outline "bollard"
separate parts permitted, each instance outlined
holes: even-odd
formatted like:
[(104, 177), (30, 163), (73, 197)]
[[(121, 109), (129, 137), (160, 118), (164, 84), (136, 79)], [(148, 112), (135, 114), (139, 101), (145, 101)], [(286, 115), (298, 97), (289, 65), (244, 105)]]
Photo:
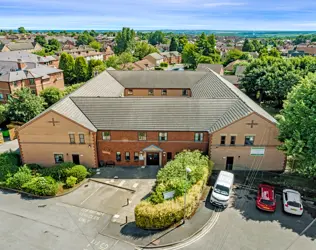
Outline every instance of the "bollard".
[(128, 217), (126, 215), (126, 223), (125, 224), (129, 223), (128, 222)]
[(127, 198), (127, 205), (129, 205), (129, 198)]

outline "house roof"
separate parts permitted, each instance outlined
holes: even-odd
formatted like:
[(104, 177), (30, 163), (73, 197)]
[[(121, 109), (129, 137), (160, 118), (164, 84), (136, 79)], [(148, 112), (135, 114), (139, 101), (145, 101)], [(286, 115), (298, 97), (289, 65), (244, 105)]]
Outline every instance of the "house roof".
[(239, 77), (236, 75), (224, 75), (223, 78), (227, 80), (231, 83), (235, 85), (238, 85), (239, 83)]
[(223, 69), (223, 65), (219, 64), (198, 64), (197, 69), (196, 67), (196, 71), (201, 71), (208, 72), (213, 71), (219, 74), (221, 74), (221, 73)]
[[(207, 72), (191, 72), (143, 71), (104, 71), (71, 94), (49, 108), (45, 112), (52, 110), (71, 119), (92, 131), (103, 130), (123, 130), (176, 131), (216, 131), (254, 112), (262, 116), (271, 122), (276, 123), (275, 119), (231, 83), (213, 71)], [(126, 87), (144, 86), (148, 88), (166, 86), (166, 88), (187, 86), (192, 92), (192, 97), (181, 98), (177, 97), (156, 97), (152, 98), (142, 97), (121, 97)]]
[(168, 57), (176, 56), (180, 56), (181, 54), (177, 51), (171, 51), (167, 52), (161, 52), (160, 55)]
[(243, 75), (244, 71), (246, 70), (247, 66), (237, 65), (235, 72), (236, 77), (237, 76), (239, 76)]
[(152, 53), (146, 56), (149, 56), (155, 59), (155, 60), (159, 60), (163, 59), (163, 56), (155, 52), (153, 53)]
[(0, 61), (10, 61), (17, 62), (19, 58), (20, 59), (24, 62), (26, 63), (31, 62), (35, 63), (40, 62), (48, 62), (56, 60), (57, 59), (52, 56), (43, 57), (24, 51), (11, 51), (9, 52), (1, 52), (0, 55)]
[(134, 63), (137, 66), (142, 70), (149, 68), (153, 68), (155, 65), (148, 60), (147, 59), (143, 59), (143, 60), (138, 61)]
[(30, 50), (34, 49), (35, 45), (31, 42), (11, 42), (5, 45), (10, 49), (10, 51), (26, 50)]

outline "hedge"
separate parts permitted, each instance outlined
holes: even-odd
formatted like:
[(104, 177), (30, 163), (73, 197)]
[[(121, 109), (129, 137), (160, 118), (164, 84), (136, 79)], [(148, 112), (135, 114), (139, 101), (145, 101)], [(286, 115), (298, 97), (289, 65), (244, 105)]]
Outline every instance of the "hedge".
[[(162, 203), (154, 204), (149, 201), (143, 201), (136, 206), (135, 211), (135, 220), (137, 227), (148, 229), (162, 229), (167, 228), (183, 219), (184, 211), (184, 196), (180, 196), (172, 200), (167, 200)], [(189, 189), (186, 195), (186, 217), (190, 217), (194, 212), (198, 206), (202, 193), (207, 181), (209, 174), (209, 172), (205, 170), (204, 177)]]
[[(182, 152), (176, 156), (174, 160), (167, 163), (165, 167), (158, 171), (156, 185), (152, 193), (147, 200), (143, 201), (136, 206), (135, 211), (135, 220), (138, 227), (146, 229), (161, 229), (166, 228), (179, 221), (183, 218), (184, 212), (184, 193), (187, 189), (186, 210), (186, 217), (191, 216), (199, 204), (202, 191), (206, 184), (209, 175), (213, 167), (213, 162), (209, 161), (208, 157), (201, 154), (201, 152), (196, 150), (192, 152), (188, 151)], [(164, 200), (163, 193), (169, 191), (176, 191), (173, 200)], [(186, 174), (186, 167), (191, 169), (190, 173)]]
[(20, 162), (20, 158), (19, 154), (11, 152), (8, 152), (0, 154), (0, 181), (5, 181), (8, 177), (9, 176), (14, 175), (19, 169)]

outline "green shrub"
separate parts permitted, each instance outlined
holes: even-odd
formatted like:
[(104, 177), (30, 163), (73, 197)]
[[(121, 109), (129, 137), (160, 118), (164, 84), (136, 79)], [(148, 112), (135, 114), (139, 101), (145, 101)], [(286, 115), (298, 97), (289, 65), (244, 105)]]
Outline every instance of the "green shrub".
[(15, 165), (9, 165), (11, 164), (6, 165), (0, 164), (0, 181), (4, 181), (10, 176), (11, 176), (17, 172), (19, 168), (19, 166)]
[(19, 166), (20, 164), (20, 155), (16, 153), (12, 152), (6, 152), (1, 154), (0, 155), (0, 165), (14, 165)]
[(69, 188), (75, 187), (74, 186), (77, 182), (77, 178), (72, 176), (68, 176), (70, 177), (67, 177), (66, 182), (66, 186)]
[(25, 164), (24, 166), (19, 168), (18, 172), (13, 175), (6, 180), (6, 186), (15, 189), (21, 189), (23, 185), (24, 184), (28, 182), (33, 178), (32, 175), (31, 171)]
[(85, 167), (81, 165), (77, 165), (71, 168), (72, 169), (67, 169), (66, 171), (67, 177), (68, 177), (72, 176), (77, 178), (77, 183), (78, 183), (85, 179), (88, 174), (88, 172), (86, 168), (87, 167)]
[(43, 167), (41, 165), (34, 163), (30, 163), (32, 164), (24, 164), (31, 170), (38, 171), (42, 169)]
[(166, 62), (161, 62), (160, 65), (160, 67), (168, 67), (168, 63)]
[(157, 67), (156, 65), (155, 70), (163, 70), (163, 68), (158, 66)]
[(75, 164), (71, 162), (65, 162), (60, 164), (52, 166), (53, 167), (44, 167), (36, 171), (43, 176), (50, 176), (56, 180), (61, 181), (65, 181), (68, 175), (67, 176), (66, 170), (71, 168), (76, 165)]
[(25, 183), (22, 187), (25, 191), (36, 195), (45, 196), (52, 196), (56, 195), (58, 189), (58, 185), (55, 180), (51, 177), (49, 176), (45, 176), (47, 177), (33, 177), (29, 182)]

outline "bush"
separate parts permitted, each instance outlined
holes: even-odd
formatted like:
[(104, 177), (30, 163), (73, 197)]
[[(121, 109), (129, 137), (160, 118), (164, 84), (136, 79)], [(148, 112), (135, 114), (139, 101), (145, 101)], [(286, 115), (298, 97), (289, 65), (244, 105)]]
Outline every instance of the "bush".
[(77, 182), (77, 178), (72, 176), (68, 176), (70, 177), (67, 177), (66, 182), (66, 186), (70, 188), (74, 187), (74, 186)]
[(24, 184), (28, 182), (32, 179), (32, 174), (30, 169), (25, 165), (23, 167), (19, 168), (18, 172), (13, 175), (6, 180), (6, 186), (10, 188), (17, 189), (21, 189), (23, 185)]
[(36, 195), (45, 196), (52, 196), (56, 195), (58, 189), (58, 185), (55, 180), (51, 177), (49, 176), (45, 176), (47, 177), (33, 177), (29, 182), (25, 183), (22, 187), (25, 191)]
[(67, 169), (66, 171), (67, 177), (68, 177), (72, 176), (77, 178), (77, 183), (78, 183), (85, 179), (88, 174), (88, 172), (86, 168), (87, 167), (85, 167), (81, 165), (77, 165), (71, 168), (72, 169)]
[(4, 153), (0, 154), (0, 181), (4, 181), (6, 180), (8, 176), (13, 175), (19, 170), (20, 159), (20, 155), (12, 152), (6, 152), (8, 153)]
[(160, 65), (160, 67), (168, 67), (168, 63), (166, 62), (161, 62)]
[[(187, 190), (187, 199), (186, 212), (185, 216), (188, 217), (194, 212), (198, 205), (201, 194), (206, 184), (209, 175), (213, 167), (213, 162), (209, 161), (208, 157), (201, 154), (201, 152), (196, 150), (192, 152), (188, 151), (184, 151), (179, 154), (177, 154), (174, 160), (167, 163), (165, 167), (158, 172), (156, 184), (154, 191), (149, 198), (136, 206), (135, 211), (135, 216), (136, 226), (147, 229), (162, 229), (168, 227), (182, 219), (184, 214), (183, 208), (184, 200), (183, 194)], [(164, 200), (163, 192), (172, 191), (176, 191), (173, 200)], [(190, 168), (191, 172), (186, 175), (186, 167)]]
[(63, 181), (65, 181), (68, 175), (67, 175), (66, 171), (74, 166), (75, 166), (75, 164), (71, 162), (66, 162), (46, 168), (44, 167), (36, 171), (43, 176), (50, 176), (56, 180)]
[(155, 70), (164, 70), (162, 67), (157, 66), (156, 65)]

